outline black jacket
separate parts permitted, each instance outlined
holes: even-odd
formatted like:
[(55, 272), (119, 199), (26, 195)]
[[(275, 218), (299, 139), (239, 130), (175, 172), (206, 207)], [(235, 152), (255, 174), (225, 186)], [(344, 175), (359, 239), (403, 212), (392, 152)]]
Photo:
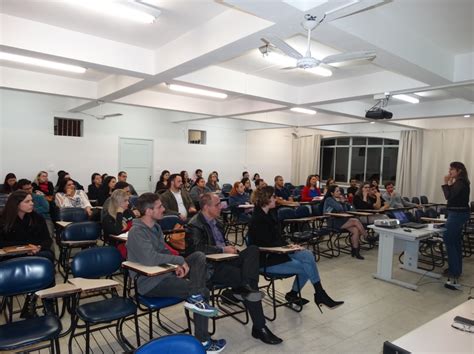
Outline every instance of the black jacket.
[[(185, 254), (188, 255), (199, 250), (205, 254), (209, 254), (222, 253), (222, 249), (216, 245), (212, 232), (211, 228), (204, 217), (200, 211), (189, 222), (186, 227), (186, 237), (185, 235), (186, 245)], [(219, 229), (223, 236), (225, 236), (224, 228), (222, 224), (217, 220), (217, 228)]]
[[(253, 244), (259, 247), (275, 247), (287, 245), (287, 242), (282, 238), (280, 228), (275, 213), (275, 209), (271, 210), (267, 215), (260, 207), (255, 207), (252, 217), (249, 223), (249, 229), (248, 234), (249, 244)], [(275, 265), (287, 262), (291, 260), (289, 256), (284, 254), (267, 254), (264, 252), (260, 252), (260, 264), (262, 267)]]
[(43, 217), (33, 211), (33, 212), (26, 214), (22, 220), (17, 217), (11, 230), (5, 233), (3, 223), (0, 223), (0, 247), (27, 245), (28, 244), (40, 245), (42, 250), (50, 250), (52, 245), (52, 241), (45, 221)]
[(454, 211), (469, 211), (470, 186), (470, 182), (466, 179), (462, 178), (458, 178), (453, 185), (450, 186), (446, 184), (442, 186), (443, 191), (447, 202), (447, 209)]

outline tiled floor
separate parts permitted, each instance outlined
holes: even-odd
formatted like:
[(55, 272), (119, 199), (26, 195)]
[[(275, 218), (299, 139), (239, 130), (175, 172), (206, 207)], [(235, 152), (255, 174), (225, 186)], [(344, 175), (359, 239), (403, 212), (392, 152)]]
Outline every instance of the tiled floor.
[[(470, 290), (470, 286), (474, 286), (474, 257), (464, 259), (465, 271), (461, 281), (465, 285), (461, 291), (451, 291), (443, 287), (444, 278), (438, 281), (401, 270), (393, 271), (397, 278), (406, 279), (419, 284), (419, 291), (413, 291), (372, 278), (372, 273), (376, 270), (377, 258), (377, 249), (363, 252), (366, 260), (360, 261), (345, 255), (332, 259), (322, 259), (318, 264), (323, 285), (330, 296), (337, 300), (344, 300), (346, 304), (334, 310), (323, 309), (322, 315), (311, 300), (300, 314), (284, 307), (278, 308), (278, 316), (276, 320), (268, 323), (268, 327), (285, 341), (277, 346), (268, 346), (251, 337), (251, 324), (244, 326), (229, 318), (219, 320), (215, 338), (225, 338), (228, 343), (225, 353), (380, 353), (384, 340), (394, 340), (415, 328), (467, 300)], [(112, 337), (113, 330), (95, 335), (92, 344), (94, 353), (114, 353), (122, 351)], [(184, 319), (182, 304), (165, 311), (165, 314), (184, 325)], [(148, 337), (146, 317), (140, 319), (142, 340)], [(287, 292), (292, 283), (288, 280), (276, 282), (280, 291)], [(307, 284), (303, 291), (303, 297), (313, 300), (313, 287)], [(128, 323), (125, 334), (135, 344), (131, 330), (132, 322)], [(63, 352), (67, 352), (67, 338), (62, 338), (61, 345)], [(75, 341), (73, 353), (81, 352)], [(264, 310), (269, 313), (270, 308), (265, 305)], [(398, 264), (398, 258), (394, 258), (394, 264)]]

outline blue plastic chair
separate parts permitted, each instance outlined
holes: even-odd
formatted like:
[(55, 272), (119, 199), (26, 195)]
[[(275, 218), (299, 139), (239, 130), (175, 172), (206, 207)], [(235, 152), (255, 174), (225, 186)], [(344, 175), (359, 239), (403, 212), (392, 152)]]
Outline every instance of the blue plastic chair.
[(164, 336), (151, 341), (138, 348), (135, 352), (135, 354), (154, 354), (158, 353), (163, 354), (205, 354), (206, 352), (203, 346), (194, 336), (186, 334), (174, 334), (172, 335)]
[(0, 263), (0, 296), (7, 300), (7, 306), (9, 309), (9, 314), (8, 323), (0, 325), (0, 351), (16, 351), (21, 348), (49, 341), (51, 351), (59, 353), (59, 336), (62, 329), (61, 323), (57, 317), (52, 315), (47, 315), (34, 318), (17, 321), (12, 322), (12, 297), (24, 294), (30, 294), (49, 287), (53, 285), (54, 281), (54, 266), (49, 259), (34, 256), (13, 259)]

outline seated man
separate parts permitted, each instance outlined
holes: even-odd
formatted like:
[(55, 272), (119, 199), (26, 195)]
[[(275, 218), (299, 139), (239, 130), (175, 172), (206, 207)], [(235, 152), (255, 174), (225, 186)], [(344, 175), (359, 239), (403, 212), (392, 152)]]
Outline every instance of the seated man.
[(275, 184), (274, 189), (275, 187), (275, 191), (276, 201), (278, 205), (282, 205), (289, 204), (286, 202), (293, 202), (293, 198), (291, 195), (290, 191), (286, 188), (284, 186), (284, 180), (282, 176), (277, 175), (274, 179)]
[[(217, 315), (217, 310), (207, 303), (209, 292), (206, 286), (207, 271), (205, 255), (201, 252), (197, 252), (185, 258), (173, 255), (165, 245), (164, 236), (160, 227), (157, 222), (162, 218), (165, 211), (158, 195), (153, 193), (144, 193), (137, 199), (137, 207), (142, 215), (140, 219), (135, 219), (129, 233), (126, 245), (128, 252), (127, 260), (147, 266), (155, 266), (165, 263), (179, 265), (175, 272), (151, 277), (139, 277), (137, 291), (144, 296), (155, 297), (177, 297), (186, 299), (185, 307), (194, 312), (195, 335), (202, 343), (208, 353), (219, 352), (225, 347), (226, 340), (211, 340), (208, 331), (208, 317)], [(136, 276), (134, 272), (130, 272), (132, 277)]]
[(128, 183), (127, 180), (128, 177), (127, 172), (123, 171), (120, 171), (118, 174), (118, 178), (117, 182), (123, 182), (127, 183), (130, 191), (131, 196), (132, 195), (137, 196), (137, 193), (135, 189), (132, 184)]
[(186, 221), (189, 215), (196, 213), (196, 209), (188, 192), (184, 189), (182, 189), (182, 180), (180, 174), (172, 174), (169, 178), (169, 184), (170, 186), (168, 190), (160, 195), (160, 198), (166, 211), (165, 212), (166, 215), (177, 215), (184, 221)]
[(387, 182), (385, 185), (386, 193), (385, 191), (382, 195), (383, 200), (388, 203), (390, 208), (398, 208), (409, 207), (416, 208), (414, 207), (419, 207), (421, 206), (407, 201), (402, 198), (401, 195), (396, 192), (395, 191), (394, 182)]
[(240, 252), (233, 246), (228, 246), (225, 241), (223, 225), (217, 221), (221, 211), (221, 203), (219, 197), (212, 193), (204, 193), (200, 200), (201, 211), (189, 221), (186, 236), (186, 254), (194, 254), (202, 252), (206, 254), (226, 253), (239, 254), (237, 258), (225, 261), (216, 262), (211, 265), (212, 273), (210, 282), (234, 288), (234, 297), (244, 302), (253, 321), (252, 336), (268, 344), (278, 344), (283, 341), (274, 335), (266, 326), (261, 302), (262, 296), (258, 290), (259, 268), (259, 251), (257, 246), (250, 246)]
[(358, 190), (358, 188), (357, 179), (353, 178), (351, 178), (350, 181), (350, 187), (348, 187), (347, 192), (347, 198), (349, 203), (353, 203), (353, 199)]

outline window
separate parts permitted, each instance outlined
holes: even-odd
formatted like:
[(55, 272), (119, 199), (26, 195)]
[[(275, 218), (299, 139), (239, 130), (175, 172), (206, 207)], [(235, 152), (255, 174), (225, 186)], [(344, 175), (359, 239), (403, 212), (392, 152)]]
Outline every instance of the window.
[(383, 184), (387, 181), (391, 180), (395, 181), (397, 165), (398, 149), (398, 141), (392, 139), (357, 137), (344, 137), (342, 138), (330, 138), (321, 140), (321, 168), (320, 173), (323, 180), (333, 177), (339, 183), (348, 183), (352, 177), (360, 181), (369, 180), (373, 178), (377, 179)]
[(206, 131), (196, 130), (188, 130), (188, 143), (191, 144), (200, 144), (205, 145), (206, 143)]
[(58, 136), (62, 136), (83, 137), (83, 120), (73, 119), (54, 117), (54, 135)]

